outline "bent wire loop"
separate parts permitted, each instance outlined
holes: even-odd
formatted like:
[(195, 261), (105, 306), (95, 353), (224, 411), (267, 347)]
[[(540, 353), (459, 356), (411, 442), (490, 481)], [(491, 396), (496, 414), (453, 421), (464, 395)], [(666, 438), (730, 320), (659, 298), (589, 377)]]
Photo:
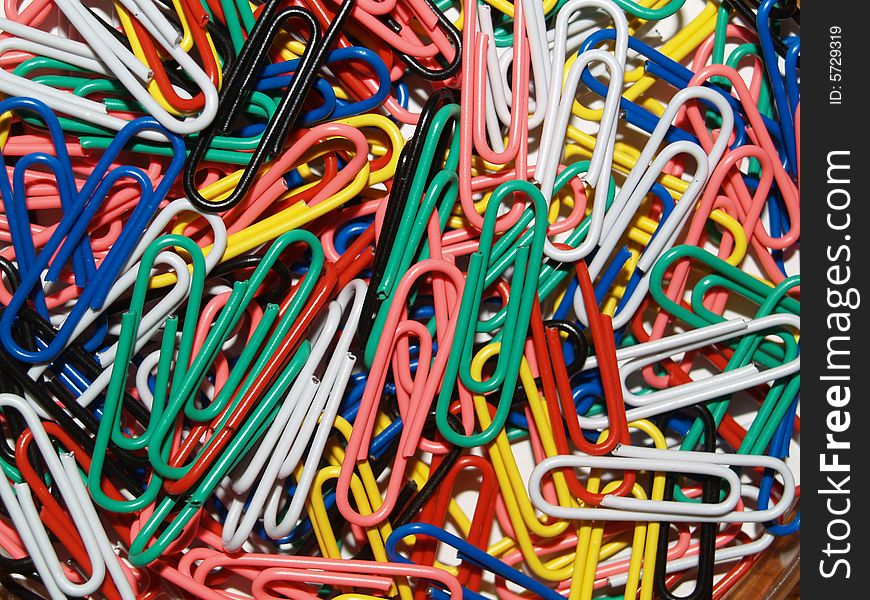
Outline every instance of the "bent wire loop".
[[(751, 522), (760, 523), (779, 517), (788, 510), (795, 495), (795, 480), (791, 471), (782, 460), (771, 457), (670, 450), (620, 445), (610, 456), (561, 456), (546, 458), (535, 467), (529, 479), (530, 495), (535, 506), (544, 513), (559, 518), (616, 521), (661, 521), (665, 519), (672, 522)], [(606, 496), (599, 507), (593, 508), (557, 506), (545, 499), (541, 493), (542, 479), (550, 470), (565, 468), (586, 467), (682, 473), (717, 477), (728, 483), (728, 495), (714, 504), (699, 504), (661, 500), (641, 500), (611, 495)], [(773, 507), (762, 510), (734, 510), (741, 498), (742, 489), (740, 479), (731, 467), (755, 467), (768, 468), (777, 472), (783, 481), (783, 494)]]
[[(237, 205), (247, 194), (265, 161), (281, 152), (287, 140), (287, 134), (294, 128), (308, 94), (314, 84), (318, 70), (323, 64), (344, 22), (354, 6), (355, 0), (343, 0), (341, 7), (326, 32), (321, 36), (320, 22), (308, 10), (295, 7), (287, 8), (276, 14), (280, 4), (279, 0), (270, 0), (264, 7), (246, 42), (225, 78), (221, 93), (218, 113), (208, 127), (199, 134), (193, 147), (184, 170), (183, 182), (186, 195), (199, 211), (216, 213), (226, 211)], [(214, 136), (229, 134), (235, 118), (248, 99), (254, 83), (267, 59), (269, 46), (288, 21), (296, 19), (304, 22), (310, 35), (308, 43), (293, 77), (244, 169), (234, 190), (221, 200), (211, 201), (204, 198), (196, 184), (197, 170)]]
[[(27, 363), (45, 362), (54, 359), (69, 340), (74, 329), (87, 311), (99, 309), (105, 301), (121, 270), (158, 207), (181, 171), (184, 159), (183, 141), (167, 131), (151, 118), (144, 117), (132, 121), (121, 130), (101, 157), (50, 238), (37, 256), (32, 248), (25, 254), (33, 257), (33, 261), (27, 271), (21, 274), (21, 284), (10, 301), (0, 321), (0, 339), (7, 351), (17, 359)], [(31, 295), (38, 294), (42, 284), (42, 273), (47, 282), (56, 281), (62, 268), (69, 262), (84, 238), (89, 223), (112, 184), (123, 179), (131, 179), (142, 189), (142, 197), (125, 224), (123, 231), (92, 276), (51, 343), (35, 351), (27, 350), (16, 344), (10, 333), (17, 313)], [(129, 140), (139, 132), (148, 130), (162, 131), (172, 141), (174, 155), (160, 182), (156, 187), (141, 169), (129, 166), (110, 167)], [(14, 199), (5, 205), (10, 213), (10, 224), (20, 228), (17, 235), (23, 237), (25, 215), (17, 211), (24, 208), (23, 201)], [(0, 102), (0, 111), (13, 106), (17, 99)], [(16, 165), (15, 172), (20, 173), (29, 163), (25, 161)], [(2, 187), (9, 191), (8, 178)]]

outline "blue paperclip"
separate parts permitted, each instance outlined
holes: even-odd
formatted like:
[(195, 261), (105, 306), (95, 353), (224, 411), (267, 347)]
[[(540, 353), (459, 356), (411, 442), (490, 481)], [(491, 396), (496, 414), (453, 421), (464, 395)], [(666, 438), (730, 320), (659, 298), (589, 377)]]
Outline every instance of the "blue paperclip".
[[(634, 37), (629, 35), (629, 47), (648, 59), (643, 67), (651, 75), (659, 78), (678, 89), (686, 87), (695, 74), (691, 70), (676, 62)], [(622, 97), (620, 106), (624, 109), (627, 121), (647, 131), (652, 131), (659, 120), (658, 116), (637, 104)], [(724, 96), (735, 111), (735, 141), (732, 147), (737, 147), (746, 144), (748, 138), (745, 129), (745, 122), (742, 116), (743, 109), (737, 99), (717, 86), (707, 82), (705, 86), (717, 91)], [(615, 39), (615, 29), (605, 29), (596, 32), (585, 39), (578, 53), (593, 49), (605, 41)], [(784, 149), (783, 133), (779, 123), (769, 117), (762, 115), (762, 119), (772, 139), (778, 148)], [(607, 91), (606, 85), (597, 80), (587, 68), (582, 75), (583, 82), (595, 93), (604, 96)], [(666, 138), (668, 142), (686, 140), (698, 143), (697, 137), (677, 128), (671, 128)], [(790, 159), (786, 153), (786, 160)]]
[[(40, 152), (26, 155), (18, 160), (13, 171), (15, 185), (9, 180), (4, 157), (0, 150), (0, 165), (3, 169), (3, 175), (0, 179), (0, 191), (9, 225), (10, 235), (20, 274), (31, 271), (36, 260), (36, 251), (33, 243), (27, 213), (23, 175), (28, 165), (38, 163), (50, 169), (57, 180), (62, 209), (66, 214), (70, 211), (76, 192), (74, 177), (61, 126), (54, 112), (41, 101), (30, 98), (16, 97), (0, 101), (0, 114), (15, 110), (27, 110), (37, 113), (46, 125), (57, 157)], [(73, 266), (76, 284), (83, 287), (94, 270), (93, 255), (87, 262), (84, 252), (90, 250), (88, 239), (83, 239), (74, 257)], [(44, 319), (49, 316), (43, 292), (40, 288), (34, 295), (35, 309)]]
[[(797, 155), (794, 120), (796, 105), (791, 103), (782, 74), (779, 69), (779, 56), (776, 52), (773, 41), (773, 36), (770, 26), (770, 14), (778, 0), (763, 0), (758, 8), (756, 25), (767, 75), (771, 86), (784, 140), (784, 146), (788, 160), (788, 171), (793, 177), (797, 170)], [(796, 71), (798, 55), (793, 55), (790, 61)], [(799, 53), (799, 44), (789, 49), (787, 56), (795, 52)]]
[[(303, 125), (310, 126), (319, 121), (329, 118), (333, 120), (365, 113), (379, 106), (390, 93), (390, 76), (389, 71), (382, 59), (374, 52), (366, 48), (354, 46), (332, 50), (327, 57), (327, 64), (348, 60), (358, 60), (367, 63), (375, 73), (379, 84), (377, 92), (370, 97), (353, 103), (336, 102), (334, 94), (329, 83), (321, 79), (329, 89), (328, 93), (332, 94), (335, 109), (327, 114), (313, 118), (309, 112), (303, 120)], [(293, 77), (285, 74), (293, 72), (298, 67), (299, 59), (267, 65), (262, 71), (256, 90), (263, 91), (282, 88), (287, 86)]]
[[(770, 444), (769, 455), (775, 457), (785, 459), (789, 454), (789, 446), (792, 436), (797, 408), (799, 403), (799, 394), (792, 403), (779, 426)], [(769, 468), (764, 474), (759, 487), (758, 504), (758, 510), (768, 509), (775, 474)], [(800, 530), (800, 509), (790, 522), (781, 524), (775, 523), (764, 523), (768, 532), (774, 535), (780, 536), (792, 534)]]
[[(513, 568), (460, 538), (428, 523), (413, 522), (396, 528), (389, 536), (385, 544), (388, 557), (391, 561), (412, 564), (410, 560), (399, 553), (396, 547), (399, 542), (408, 536), (429, 536), (456, 549), (458, 558), (480, 567), (527, 590), (543, 600), (564, 600), (562, 596), (552, 589), (522, 572)], [(485, 596), (463, 587), (463, 598), (470, 600), (486, 600)], [(439, 588), (434, 587), (430, 591), (431, 598), (446, 600), (452, 597)]]
[[(77, 192), (70, 160), (59, 121), (53, 111), (41, 101), (30, 98), (18, 97), (8, 99), (0, 103), (4, 112), (15, 109), (36, 112), (43, 120), (48, 130), (56, 157), (39, 151), (20, 157), (13, 170), (13, 183), (9, 183), (8, 176), (0, 178), (0, 188), (9, 224), (10, 236), (16, 255), (20, 274), (30, 270), (36, 260), (36, 250), (33, 244), (26, 202), (24, 176), (29, 167), (37, 164), (48, 168), (54, 175), (58, 183), (58, 192), (64, 213), (69, 212)], [(87, 232), (77, 245), (72, 257), (72, 262), (75, 285), (84, 288), (97, 270)], [(92, 352), (102, 343), (108, 332), (108, 320), (102, 316), (90, 339), (84, 342), (85, 348)], [(34, 297), (34, 307), (38, 314), (48, 320), (49, 316), (43, 290), (38, 288)], [(5, 162), (0, 151), (0, 165), (5, 169)]]
[[(68, 343), (76, 326), (88, 309), (97, 309), (101, 307), (118, 275), (145, 231), (154, 213), (183, 169), (185, 157), (185, 147), (182, 138), (171, 133), (150, 117), (141, 117), (130, 122), (118, 133), (100, 159), (52, 235), (29, 269), (22, 273), (22, 281), (0, 319), (0, 341), (9, 353), (18, 360), (29, 363), (47, 362), (56, 358)], [(43, 348), (33, 351), (20, 347), (12, 336), (12, 329), (18, 312), (30, 296), (42, 286), (40, 274), (47, 269), (45, 281), (52, 282), (56, 280), (83, 238), (90, 222), (106, 194), (114, 184), (123, 179), (132, 179), (142, 188), (142, 197), (117, 240), (85, 288), (53, 340)], [(112, 163), (130, 140), (144, 129), (158, 131), (169, 139), (173, 147), (174, 154), (160, 183), (154, 189), (148, 175), (139, 168), (126, 165), (109, 170)], [(21, 215), (16, 214), (15, 219), (21, 228)]]

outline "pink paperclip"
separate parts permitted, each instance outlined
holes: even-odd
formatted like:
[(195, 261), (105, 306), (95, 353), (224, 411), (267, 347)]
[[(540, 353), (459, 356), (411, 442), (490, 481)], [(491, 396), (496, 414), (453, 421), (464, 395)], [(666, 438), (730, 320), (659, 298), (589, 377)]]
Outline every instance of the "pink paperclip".
[[(392, 370), (396, 384), (397, 402), (401, 414), (414, 414), (415, 409), (412, 399), (416, 385), (410, 364), (410, 349), (407, 335), (398, 339), (396, 350), (391, 356)], [(436, 334), (439, 340), (443, 340), (448, 334), (448, 321), (445, 317), (449, 314), (449, 306), (456, 302), (456, 297), (442, 278), (434, 277), (432, 281), (433, 296), (436, 319)], [(430, 258), (434, 260), (443, 260), (440, 235), (438, 211), (434, 209), (427, 224)], [(446, 454), (451, 449), (444, 444), (420, 436), (417, 446), (421, 451), (437, 454)], [(471, 408), (471, 395), (460, 393), (460, 397)], [(431, 354), (431, 346), (426, 350)]]
[[(748, 133), (751, 139), (771, 157), (774, 178), (783, 198), (790, 220), (790, 229), (777, 239), (771, 238), (763, 228), (756, 228), (754, 233), (765, 246), (772, 249), (784, 249), (796, 243), (800, 235), (799, 198), (796, 186), (786, 172), (779, 160), (776, 148), (763, 122), (757, 107), (752, 100), (752, 96), (746, 84), (734, 68), (722, 65), (710, 65), (698, 71), (690, 81), (690, 85), (702, 85), (712, 77), (723, 77), (729, 80), (749, 122)], [(707, 130), (700, 107), (696, 102), (687, 107), (687, 115), (703, 147), (709, 152), (714, 142), (713, 138)], [(748, 213), (750, 195), (743, 179), (739, 173), (733, 172), (725, 187), (728, 195), (740, 203)]]
[[(4, 14), (6, 18), (22, 24), (36, 27), (42, 23), (51, 13), (54, 7), (54, 3), (49, 0), (35, 0), (27, 5), (23, 10), (19, 10), (19, 3), (15, 0), (4, 0), (3, 4)], [(10, 35), (3, 31), (0, 37), (6, 37)]]
[[(715, 33), (709, 36), (697, 49), (694, 54), (691, 69), (696, 73), (706, 66), (712, 55), (716, 37)], [(759, 97), (764, 78), (764, 66), (761, 58), (755, 55), (748, 55), (752, 60), (752, 76), (749, 86), (751, 97), (757, 101)], [(753, 30), (737, 25), (729, 24), (726, 29), (726, 35), (729, 40), (734, 39), (743, 42), (757, 44), (759, 39)]]
[[(515, 3), (514, 28), (514, 69), (512, 113), (509, 131), (509, 146), (501, 153), (496, 153), (490, 149), (483, 134), (486, 99), (486, 60), (488, 37), (476, 31), (477, 13), (476, 0), (468, 0), (465, 4), (463, 43), (460, 137), (459, 194), (464, 217), (475, 227), (482, 228), (483, 217), (474, 206), (472, 187), (472, 171), (474, 150), (491, 162), (506, 164), (512, 159), (516, 163), (511, 172), (515, 174), (527, 174), (528, 97), (530, 57), (523, 13), (523, 2)], [(507, 214), (500, 216), (496, 222), (496, 232), (504, 231), (517, 222), (525, 206), (516, 202)]]
[[(187, 553), (179, 560), (179, 571), (189, 578), (196, 584), (217, 588), (216, 582), (208, 581), (210, 574), (218, 568), (220, 572), (229, 571), (252, 582), (252, 594), (254, 598), (269, 598), (274, 597), (264, 588), (268, 586), (289, 598), (309, 598), (312, 594), (293, 584), (317, 583), (348, 587), (360, 586), (383, 592), (389, 590), (393, 581), (388, 577), (377, 575), (337, 573), (326, 570), (317, 570), (295, 566), (285, 566), (281, 555), (252, 555), (251, 560), (244, 560), (247, 555), (233, 556), (207, 548), (194, 548)], [(281, 585), (274, 585), (275, 578), (263, 574), (275, 570), (282, 570)], [(246, 595), (237, 597), (251, 597)]]
[[(281, 196), (288, 191), (283, 175), (288, 171), (318, 142), (327, 138), (340, 137), (348, 140), (354, 146), (354, 156), (339, 172), (337, 176), (328, 182), (309, 205), (313, 206), (344, 188), (350, 183), (359, 171), (367, 165), (369, 146), (364, 133), (353, 127), (339, 123), (327, 123), (315, 127), (307, 131), (290, 145), (282, 155), (270, 164), (269, 170), (257, 180), (247, 197), (238, 205), (221, 216), (227, 222), (229, 235), (237, 233), (253, 223)], [(194, 237), (200, 243), (204, 242), (198, 234), (211, 231), (204, 219), (199, 219), (187, 227), (184, 234)]]
[[(378, 588), (392, 582), (386, 578), (401, 577), (410, 577), (435, 581), (443, 584), (454, 598), (462, 598), (462, 588), (456, 577), (445, 571), (438, 568), (412, 564), (312, 557), (250, 553), (234, 557), (213, 550), (203, 549), (194, 549), (187, 553), (179, 562), (179, 572), (188, 575), (194, 583), (204, 584), (209, 573), (217, 568), (227, 568), (231, 569), (250, 568), (260, 570), (261, 575), (272, 570), (272, 574), (263, 576), (263, 583), (282, 579), (280, 573), (286, 569), (286, 574), (295, 578), (300, 571), (308, 571), (308, 576), (315, 572), (336, 576), (334, 582), (339, 585), (353, 584), (354, 580), (345, 579), (345, 575), (355, 575), (363, 577), (356, 582), (364, 581)], [(194, 561), (200, 561), (194, 570), (190, 571)], [(254, 592), (255, 597), (260, 598), (256, 591), (261, 591), (258, 585)]]
[[(439, 335), (439, 348), (449, 348), (453, 339), (465, 280), (459, 269), (445, 260), (427, 259), (412, 266), (399, 282), (383, 328), (384, 332), (396, 332), (384, 336), (379, 344), (342, 465), (336, 488), (336, 501), (341, 514), (351, 522), (364, 527), (374, 526), (384, 521), (395, 505), (402, 485), (407, 464), (416, 452), (429, 408), (439, 387), (449, 353), (441, 351), (431, 362), (432, 346), (431, 336), (423, 323), (406, 319), (405, 300), (416, 282), (423, 276), (439, 275), (450, 288), (444, 299), (450, 314), (436, 320), (444, 322), (443, 335)], [(387, 492), (382, 504), (370, 515), (362, 515), (356, 512), (349, 500), (350, 484), (356, 462), (367, 459), (376, 416), (387, 374), (389, 358), (394, 354), (399, 340), (411, 334), (420, 340), (420, 354), (412, 393), (407, 406), (414, 411), (402, 415), (403, 427), (398, 450), (390, 475)]]

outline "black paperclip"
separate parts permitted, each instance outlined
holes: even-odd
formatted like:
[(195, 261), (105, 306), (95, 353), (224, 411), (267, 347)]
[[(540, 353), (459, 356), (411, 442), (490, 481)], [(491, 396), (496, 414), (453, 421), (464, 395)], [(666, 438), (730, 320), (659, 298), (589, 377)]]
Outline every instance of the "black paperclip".
[[(726, 4), (733, 7), (751, 29), (757, 33), (757, 9), (760, 3), (755, 0), (725, 0)], [(793, 19), (796, 23), (800, 24), (800, 11), (796, 4), (795, 0), (789, 0), (785, 7), (777, 7), (771, 13), (771, 19), (776, 20)], [(774, 48), (779, 56), (785, 57), (788, 51), (788, 47), (780, 37), (774, 35), (773, 40)]]
[[(442, 64), (440, 69), (432, 69), (423, 65), (418, 59), (396, 50), (396, 53), (406, 65), (408, 71), (424, 79), (431, 81), (443, 81), (455, 75), (461, 66), (462, 54), (462, 36), (457, 28), (431, 0), (423, 0), (436, 17), (438, 23), (452, 43), (456, 51), (453, 60), (446, 64)], [(397, 34), (402, 30), (401, 25), (390, 16), (386, 16), (382, 19), (385, 24)]]
[[(252, 186), (260, 168), (267, 159), (280, 153), (283, 149), (288, 132), (294, 127), (319, 70), (336, 39), (344, 22), (355, 4), (355, 0), (344, 0), (329, 27), (321, 38), (319, 22), (309, 10), (292, 6), (275, 15), (282, 0), (269, 0), (251, 31), (235, 62), (227, 73), (220, 93), (217, 114), (211, 124), (198, 134), (188, 157), (183, 176), (185, 195), (198, 210), (209, 213), (223, 212), (236, 206), (245, 196)], [(196, 172), (213, 138), (219, 135), (229, 135), (237, 116), (248, 101), (267, 59), (270, 45), (286, 22), (297, 18), (306, 24), (309, 34), (308, 43), (289, 86), (262, 134), (261, 138), (242, 174), (234, 191), (225, 199), (213, 202), (205, 199), (196, 187)]]
[[(670, 523), (662, 522), (660, 526), (656, 558), (654, 583), (658, 597), (667, 600), (708, 600), (712, 598), (715, 563), (715, 546), (718, 524), (714, 522), (707, 522), (699, 524), (699, 546), (698, 563), (695, 587), (690, 594), (683, 596), (675, 596), (667, 587), (666, 583), (668, 558), (667, 557)], [(702, 404), (691, 407), (704, 426), (703, 451), (713, 453), (716, 449), (716, 423), (709, 409)], [(702, 503), (715, 503), (719, 500), (720, 482), (718, 477), (697, 475), (693, 476), (702, 482)], [(677, 474), (669, 471), (666, 476), (666, 481), (663, 500), (672, 501), (676, 484)], [(675, 413), (670, 413), (659, 420), (660, 429), (664, 431), (668, 418)]]
[[(377, 296), (377, 290), (383, 279), (384, 273), (394, 246), (403, 213), (408, 202), (411, 184), (418, 168), (422, 151), (435, 114), (446, 105), (459, 102), (455, 91), (441, 87), (430, 96), (422, 109), (414, 135), (401, 151), (391, 190), (388, 196), (384, 219), (376, 245), (369, 282), (356, 335), (357, 342), (360, 348), (365, 349), (372, 330), (376, 315), (382, 302)], [(429, 175), (430, 180), (443, 165), (442, 161), (434, 160)], [(438, 146), (438, 156), (442, 156), (445, 152), (449, 139), (444, 139)]]

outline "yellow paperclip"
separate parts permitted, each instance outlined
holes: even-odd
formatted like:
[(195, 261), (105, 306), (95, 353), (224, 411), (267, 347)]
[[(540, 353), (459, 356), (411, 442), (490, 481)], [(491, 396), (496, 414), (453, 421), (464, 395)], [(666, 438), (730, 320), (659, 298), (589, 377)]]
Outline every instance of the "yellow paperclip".
[[(344, 450), (336, 443), (331, 443), (328, 447), (328, 459), (331, 464), (318, 472), (313, 483), (308, 508), (308, 513), (320, 549), (324, 557), (342, 559), (335, 533), (331, 526), (324, 502), (323, 487), (327, 481), (339, 478), (340, 464), (344, 457)], [(351, 491), (359, 511), (364, 514), (372, 513), (373, 507), (379, 505), (381, 498), (376, 479), (367, 461), (357, 462), (357, 471), (352, 478)], [(366, 528), (365, 533), (375, 559), (382, 562), (388, 562), (385, 546), (385, 541), (393, 530), (387, 521), (375, 528)], [(333, 426), (347, 442), (350, 436), (352, 425), (338, 415)], [(399, 596), (403, 600), (412, 600), (412, 594), (407, 582), (397, 584)]]
[[(630, 563), (624, 593), (625, 598), (637, 598), (638, 585), (641, 585), (641, 600), (651, 600), (653, 591), (654, 573), (659, 527), (658, 522), (636, 523), (632, 537)], [(591, 600), (598, 563), (615, 549), (624, 544), (617, 544), (606, 551), (602, 545), (605, 524), (597, 522), (584, 522), (578, 541), (575, 562), (577, 576), (572, 579), (568, 600)], [(634, 484), (631, 495), (639, 499), (648, 499), (660, 500), (664, 497), (665, 475), (657, 472), (652, 479), (652, 489), (649, 496), (640, 484)], [(656, 448), (667, 449), (667, 442), (663, 433), (649, 420), (639, 420), (628, 424), (630, 428), (641, 430), (651, 437)], [(601, 482), (597, 473), (594, 469), (587, 482), (587, 487), (592, 493), (597, 493)], [(604, 488), (605, 494), (619, 486), (620, 481), (611, 481)], [(606, 432), (602, 432), (601, 438), (606, 437)]]
[[(572, 566), (555, 566), (543, 562), (536, 554), (531, 535), (547, 538), (554, 538), (565, 532), (570, 524), (566, 521), (556, 520), (546, 524), (540, 521), (531, 502), (505, 430), (501, 430), (494, 442), (487, 445), (486, 449), (495, 472), (507, 512), (517, 540), (506, 538), (490, 546), (487, 551), (492, 556), (500, 556), (516, 547), (520, 549), (527, 565), (534, 574), (543, 579), (550, 581), (561, 581), (570, 577), (573, 570)], [(498, 344), (490, 344), (481, 350), (473, 359), (471, 365), (472, 376), (482, 378), (482, 369), (486, 360), (498, 352)], [(492, 421), (485, 398), (479, 395), (473, 395), (474, 408), (481, 428), (487, 428)]]

